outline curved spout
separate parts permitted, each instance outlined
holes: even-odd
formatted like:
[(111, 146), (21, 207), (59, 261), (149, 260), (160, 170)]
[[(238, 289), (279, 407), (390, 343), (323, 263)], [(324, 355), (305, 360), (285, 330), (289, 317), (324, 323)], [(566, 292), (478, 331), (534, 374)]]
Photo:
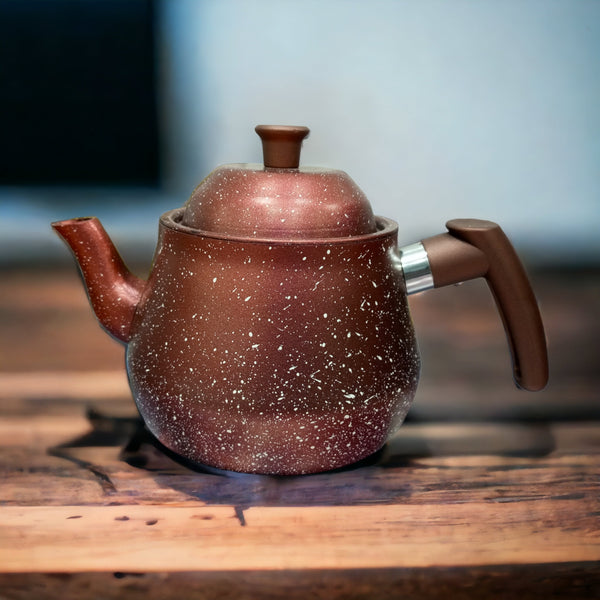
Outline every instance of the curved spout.
[(128, 342), (130, 335), (130, 329), (135, 311), (146, 282), (132, 274), (125, 265), (105, 230), (98, 219), (94, 217), (87, 217), (55, 222), (51, 225), (72, 250), (80, 268), (91, 304), (96, 315), (103, 327), (112, 335), (124, 342)]

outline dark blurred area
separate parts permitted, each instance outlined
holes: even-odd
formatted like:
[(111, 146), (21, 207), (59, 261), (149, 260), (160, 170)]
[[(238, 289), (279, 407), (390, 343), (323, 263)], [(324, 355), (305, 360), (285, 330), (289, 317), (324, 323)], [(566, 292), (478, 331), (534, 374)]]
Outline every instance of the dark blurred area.
[(158, 186), (160, 181), (158, 128), (156, 96), (154, 2), (149, 0), (0, 0), (0, 129), (2, 136), (0, 155), (0, 185), (133, 185)]

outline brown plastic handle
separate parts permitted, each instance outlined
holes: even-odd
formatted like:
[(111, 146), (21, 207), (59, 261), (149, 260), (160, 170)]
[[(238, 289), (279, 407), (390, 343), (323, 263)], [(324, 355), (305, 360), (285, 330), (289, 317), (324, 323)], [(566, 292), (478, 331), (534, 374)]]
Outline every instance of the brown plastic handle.
[(438, 235), (421, 241), (427, 253), (435, 287), (441, 287), (484, 276), (493, 295), (505, 329), (512, 358), (515, 383), (526, 390), (535, 391), (543, 389), (548, 382), (548, 362), (546, 342), (543, 325), (535, 296), (524, 268), (510, 241), (497, 223), (474, 219), (458, 219), (447, 222), (448, 233)]

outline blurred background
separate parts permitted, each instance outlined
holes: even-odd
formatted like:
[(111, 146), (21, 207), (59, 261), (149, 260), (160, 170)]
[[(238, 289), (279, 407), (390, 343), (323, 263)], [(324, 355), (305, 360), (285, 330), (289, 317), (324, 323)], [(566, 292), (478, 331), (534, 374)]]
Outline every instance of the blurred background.
[(339, 168), (348, 172), (370, 198), (376, 213), (398, 220), (402, 244), (439, 232), (449, 217), (476, 217), (499, 221), (530, 266), (595, 265), (600, 259), (600, 2), (591, 0), (465, 1), (395, 0), (0, 0), (0, 265), (71, 261), (68, 251), (50, 230), (49, 221), (92, 214), (101, 218), (127, 260), (150, 263), (160, 213), (184, 203), (195, 185), (220, 163), (261, 161), (261, 147), (253, 127), (260, 123), (309, 125), (312, 134), (304, 145), (302, 164)]

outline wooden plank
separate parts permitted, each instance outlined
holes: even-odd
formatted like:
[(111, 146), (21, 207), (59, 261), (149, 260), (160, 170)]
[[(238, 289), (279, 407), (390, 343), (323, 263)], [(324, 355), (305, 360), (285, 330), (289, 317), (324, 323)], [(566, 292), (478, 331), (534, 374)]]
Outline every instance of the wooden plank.
[(87, 370), (91, 367), (97, 370), (117, 370), (123, 368), (123, 347), (101, 330), (91, 310), (77, 270), (73, 268), (69, 270), (52, 269), (44, 270), (4, 272), (0, 274), (0, 329), (2, 333), (0, 344), (0, 370), (10, 372)]
[[(48, 456), (41, 462), (33, 461), (25, 468), (13, 466), (3, 469), (0, 500), (4, 506), (61, 506), (70, 504), (84, 506), (121, 505), (204, 506), (233, 505), (244, 508), (256, 506), (335, 506), (408, 504), (433, 505), (484, 503), (489, 505), (533, 501), (551, 508), (556, 500), (567, 499), (593, 505), (598, 510), (600, 460), (582, 456), (538, 462), (513, 459), (501, 461), (483, 457), (429, 459), (394, 470), (378, 467), (364, 468), (359, 472), (315, 475), (310, 477), (273, 480), (261, 476), (230, 477), (163, 468), (156, 471), (148, 471), (105, 460), (99, 465), (78, 452), (77, 463)], [(96, 453), (95, 460), (107, 453)]]
[(600, 424), (555, 424), (550, 427), (478, 424), (405, 425), (390, 441), (384, 451), (359, 465), (341, 471), (302, 477), (282, 478), (192, 470), (167, 454), (132, 420), (96, 418), (94, 425), (81, 417), (10, 418), (0, 421), (0, 472), (3, 482), (0, 492), (0, 505), (46, 505), (149, 504), (266, 506), (428, 503), (545, 501), (569, 497), (596, 500), (600, 495)]
[(597, 518), (588, 506), (568, 500), (557, 500), (551, 506), (530, 501), (507, 504), (451, 504), (443, 507), (428, 505), (398, 505), (330, 507), (252, 507), (240, 513), (230, 506), (190, 507), (124, 506), (94, 507), (71, 506), (49, 507), (3, 507), (0, 513), (0, 562), (5, 572), (157, 571), (331, 568), (374, 568), (543, 563), (563, 562), (567, 555), (571, 561), (600, 561), (600, 535)]
[(62, 400), (69, 399), (79, 400), (82, 404), (91, 400), (105, 400), (116, 399), (131, 400), (131, 394), (127, 379), (125, 368), (117, 370), (107, 371), (58, 371), (0, 372), (0, 398), (18, 398), (24, 401), (21, 408), (25, 408), (26, 400), (44, 401), (58, 399)]
[(501, 461), (482, 458), (426, 460), (395, 470), (374, 467), (362, 469), (360, 473), (323, 474), (301, 479), (270, 480), (259, 476), (231, 477), (164, 469), (156, 472), (139, 470), (106, 459), (100, 466), (78, 453), (77, 463), (50, 457), (40, 462), (32, 461), (25, 470), (20, 466), (4, 468), (0, 497), (4, 506), (58, 506), (70, 503), (82, 505), (139, 504), (189, 505), (286, 506), (413, 504), (439, 504), (480, 502), (505, 503), (527, 500), (550, 503), (556, 499), (567, 498), (594, 502), (600, 493), (597, 476), (600, 460), (582, 456), (542, 463), (512, 459)]
[(0, 574), (0, 588), (3, 600), (30, 598), (49, 600), (62, 600), (66, 598), (111, 600), (125, 598), (129, 600), (179, 600), (183, 598), (233, 600), (260, 600), (280, 598), (291, 600), (328, 600), (332, 598), (394, 600), (401, 598), (473, 600), (502, 597), (523, 600), (564, 597), (573, 600), (587, 600), (600, 596), (600, 574), (595, 563), (570, 562), (547, 565), (496, 565), (480, 567), (365, 569), (335, 569), (260, 571), (170, 572), (113, 572)]

